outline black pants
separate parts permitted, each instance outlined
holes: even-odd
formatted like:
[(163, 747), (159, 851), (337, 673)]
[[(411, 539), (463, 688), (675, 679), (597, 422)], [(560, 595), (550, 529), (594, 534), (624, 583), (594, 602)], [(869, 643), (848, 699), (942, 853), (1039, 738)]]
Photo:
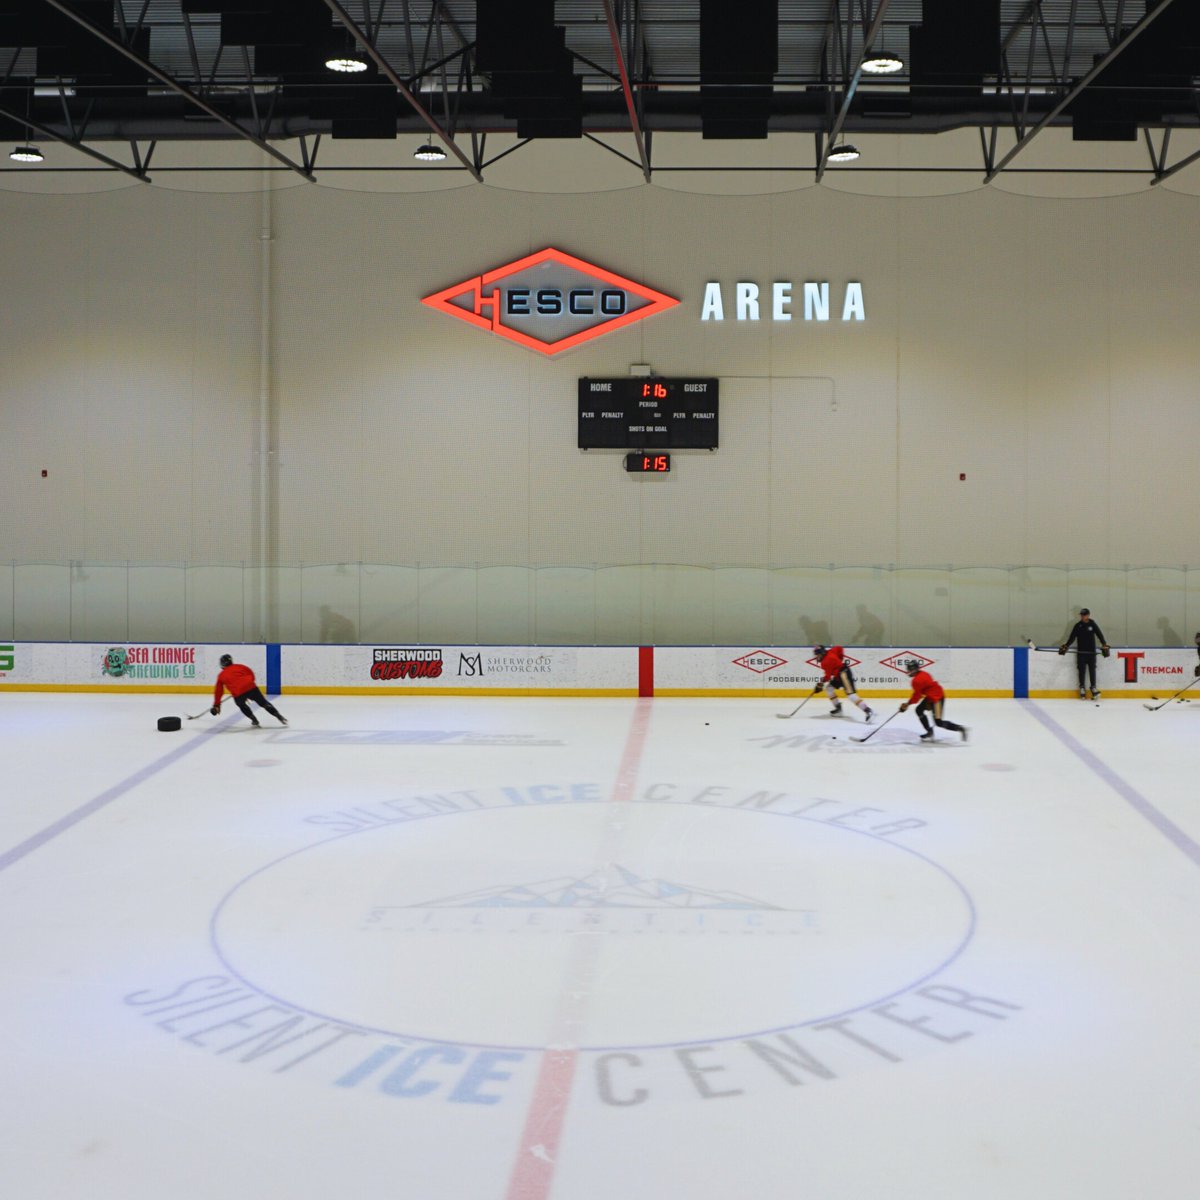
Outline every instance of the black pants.
[(1085, 682), (1085, 676), (1090, 676), (1090, 687), (1093, 693), (1096, 689), (1096, 671), (1097, 667), (1096, 655), (1094, 651), (1089, 653), (1077, 652), (1077, 667), (1080, 690), (1088, 686)]
[(281, 722), (285, 721), (283, 717), (264, 695), (257, 686), (240, 695), (234, 697), (234, 701), (243, 714), (253, 722), (257, 724), (257, 719), (250, 707), (248, 702), (252, 700), (261, 707), (277, 718)]
[(932, 712), (934, 722), (938, 727), (961, 733), (963, 729), (961, 725), (942, 719), (945, 700), (932, 701), (924, 697), (917, 706), (916, 713), (920, 722), (926, 733), (932, 733), (932, 729), (926, 716), (926, 712)]

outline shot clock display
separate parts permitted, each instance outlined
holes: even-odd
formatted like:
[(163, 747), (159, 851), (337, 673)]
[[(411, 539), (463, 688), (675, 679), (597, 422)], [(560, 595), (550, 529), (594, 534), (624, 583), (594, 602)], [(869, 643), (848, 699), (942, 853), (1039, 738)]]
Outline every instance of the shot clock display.
[(578, 445), (580, 449), (602, 448), (647, 449), (716, 449), (718, 445), (718, 380), (714, 378), (669, 378), (653, 376), (634, 376), (610, 379), (582, 378), (578, 382)]
[(641, 452), (633, 452), (625, 455), (624, 463), (626, 472), (643, 473), (666, 473), (671, 471), (671, 457), (669, 453), (657, 452), (653, 453)]

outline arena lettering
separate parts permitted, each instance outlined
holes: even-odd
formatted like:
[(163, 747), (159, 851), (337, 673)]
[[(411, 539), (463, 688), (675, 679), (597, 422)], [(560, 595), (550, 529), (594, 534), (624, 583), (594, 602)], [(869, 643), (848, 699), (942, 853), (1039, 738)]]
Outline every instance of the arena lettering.
[[(802, 285), (804, 321), (827, 322), (830, 318), (830, 283), (826, 281), (807, 281)], [(733, 285), (733, 315), (737, 321), (757, 322), (760, 318), (760, 289), (758, 284), (750, 281), (739, 281)], [(789, 322), (794, 318), (791, 309), (794, 284), (789, 281), (776, 281), (770, 288), (770, 320), (777, 322)], [(864, 292), (860, 281), (846, 283), (842, 298), (841, 317), (842, 322), (862, 322), (866, 320)], [(726, 314), (725, 296), (720, 282), (710, 281), (705, 286), (700, 315), (701, 321), (724, 321)]]

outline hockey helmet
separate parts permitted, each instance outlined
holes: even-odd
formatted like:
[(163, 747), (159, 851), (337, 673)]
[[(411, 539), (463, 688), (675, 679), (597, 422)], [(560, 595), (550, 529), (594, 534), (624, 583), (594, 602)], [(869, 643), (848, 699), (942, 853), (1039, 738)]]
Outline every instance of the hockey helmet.
[(219, 663), (222, 668), (228, 667), (232, 665), (234, 660), (230, 654), (227, 653), (220, 656)]
[(922, 664), (920, 660), (914, 659), (908, 659), (902, 664), (905, 671), (910, 675), (914, 675), (922, 669)]
[(827, 652), (827, 647), (821, 644), (817, 644), (813, 646), (813, 654), (818, 657), (823, 657)]

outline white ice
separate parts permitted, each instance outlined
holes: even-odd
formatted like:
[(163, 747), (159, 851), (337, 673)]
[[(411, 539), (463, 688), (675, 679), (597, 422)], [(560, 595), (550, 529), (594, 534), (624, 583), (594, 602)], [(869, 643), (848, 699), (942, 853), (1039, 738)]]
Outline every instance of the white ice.
[(0, 1179), (12, 1200), (376, 1200), (796, 1200), (1194, 1200), (1200, 1175), (1200, 820), (1193, 777), (1200, 703), (950, 700), (946, 716), (971, 728), (922, 746), (911, 710), (872, 734), (855, 713), (833, 719), (823, 699), (782, 721), (796, 701), (289, 697), (277, 701), (291, 725), (252, 730), (236, 712), (159, 734), (155, 718), (198, 711), (202, 698), (0, 694), (4, 796), (0, 811)]

